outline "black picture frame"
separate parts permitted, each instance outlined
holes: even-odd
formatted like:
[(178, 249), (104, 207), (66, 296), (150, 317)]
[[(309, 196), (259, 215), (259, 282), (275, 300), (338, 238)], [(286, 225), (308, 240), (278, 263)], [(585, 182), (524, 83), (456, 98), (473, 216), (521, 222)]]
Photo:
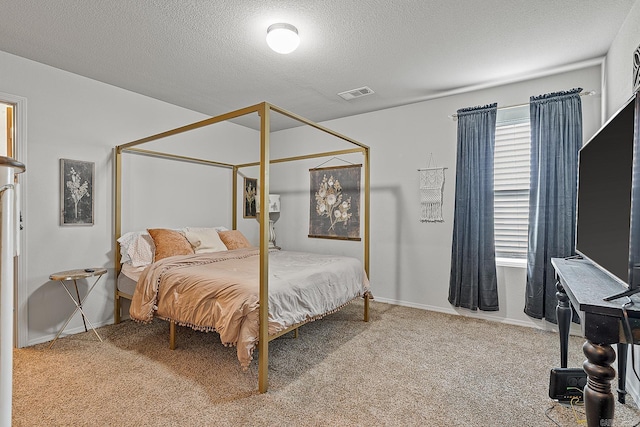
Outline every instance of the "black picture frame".
[(243, 210), (243, 218), (256, 218), (257, 214), (257, 208), (258, 186), (257, 188), (258, 181), (256, 178), (252, 178), (244, 177), (243, 196), (244, 203)]
[(95, 163), (85, 161), (65, 159), (60, 159), (60, 226), (90, 226), (94, 225), (94, 191)]

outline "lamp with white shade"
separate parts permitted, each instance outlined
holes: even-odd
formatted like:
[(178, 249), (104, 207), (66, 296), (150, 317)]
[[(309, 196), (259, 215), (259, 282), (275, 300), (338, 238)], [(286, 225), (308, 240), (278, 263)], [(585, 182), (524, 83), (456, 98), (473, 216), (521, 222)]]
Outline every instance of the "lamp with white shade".
[[(269, 194), (269, 248), (273, 248), (280, 249), (276, 244), (276, 234), (274, 224), (279, 218), (281, 205), (280, 204), (280, 195), (276, 194)], [(256, 210), (259, 214), (260, 211), (259, 198), (255, 198), (258, 202), (256, 205)]]

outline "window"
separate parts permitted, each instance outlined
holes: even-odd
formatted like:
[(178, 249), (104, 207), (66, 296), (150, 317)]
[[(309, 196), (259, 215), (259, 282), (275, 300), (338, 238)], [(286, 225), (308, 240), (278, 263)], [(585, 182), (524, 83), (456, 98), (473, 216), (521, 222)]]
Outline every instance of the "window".
[(527, 259), (530, 170), (530, 127), (528, 106), (498, 110), (496, 127), (495, 150), (494, 156), (495, 234), (496, 258)]

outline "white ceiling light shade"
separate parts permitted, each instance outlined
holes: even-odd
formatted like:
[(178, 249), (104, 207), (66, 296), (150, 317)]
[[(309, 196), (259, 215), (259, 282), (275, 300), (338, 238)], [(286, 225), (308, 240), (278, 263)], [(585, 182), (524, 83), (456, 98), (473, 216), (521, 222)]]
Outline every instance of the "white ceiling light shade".
[(271, 49), (278, 53), (285, 54), (291, 53), (298, 47), (300, 40), (296, 26), (286, 23), (277, 23), (269, 26), (267, 30), (267, 35), (266, 39), (267, 43)]

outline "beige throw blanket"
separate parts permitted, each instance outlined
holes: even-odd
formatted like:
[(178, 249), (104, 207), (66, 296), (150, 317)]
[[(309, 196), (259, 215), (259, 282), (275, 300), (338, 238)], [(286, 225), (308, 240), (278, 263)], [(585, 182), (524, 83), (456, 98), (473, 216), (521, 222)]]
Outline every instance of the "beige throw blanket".
[[(243, 369), (251, 363), (253, 351), (258, 341), (259, 273), (259, 250), (254, 248), (229, 251), (170, 257), (154, 263), (145, 269), (138, 282), (132, 301), (130, 311), (131, 318), (137, 321), (148, 322), (155, 316), (203, 331), (218, 331), (223, 345), (237, 345), (237, 355)], [(295, 324), (318, 318), (335, 311), (357, 297), (368, 291), (368, 281), (359, 260), (354, 258), (275, 250), (269, 253), (269, 333), (273, 334)]]

